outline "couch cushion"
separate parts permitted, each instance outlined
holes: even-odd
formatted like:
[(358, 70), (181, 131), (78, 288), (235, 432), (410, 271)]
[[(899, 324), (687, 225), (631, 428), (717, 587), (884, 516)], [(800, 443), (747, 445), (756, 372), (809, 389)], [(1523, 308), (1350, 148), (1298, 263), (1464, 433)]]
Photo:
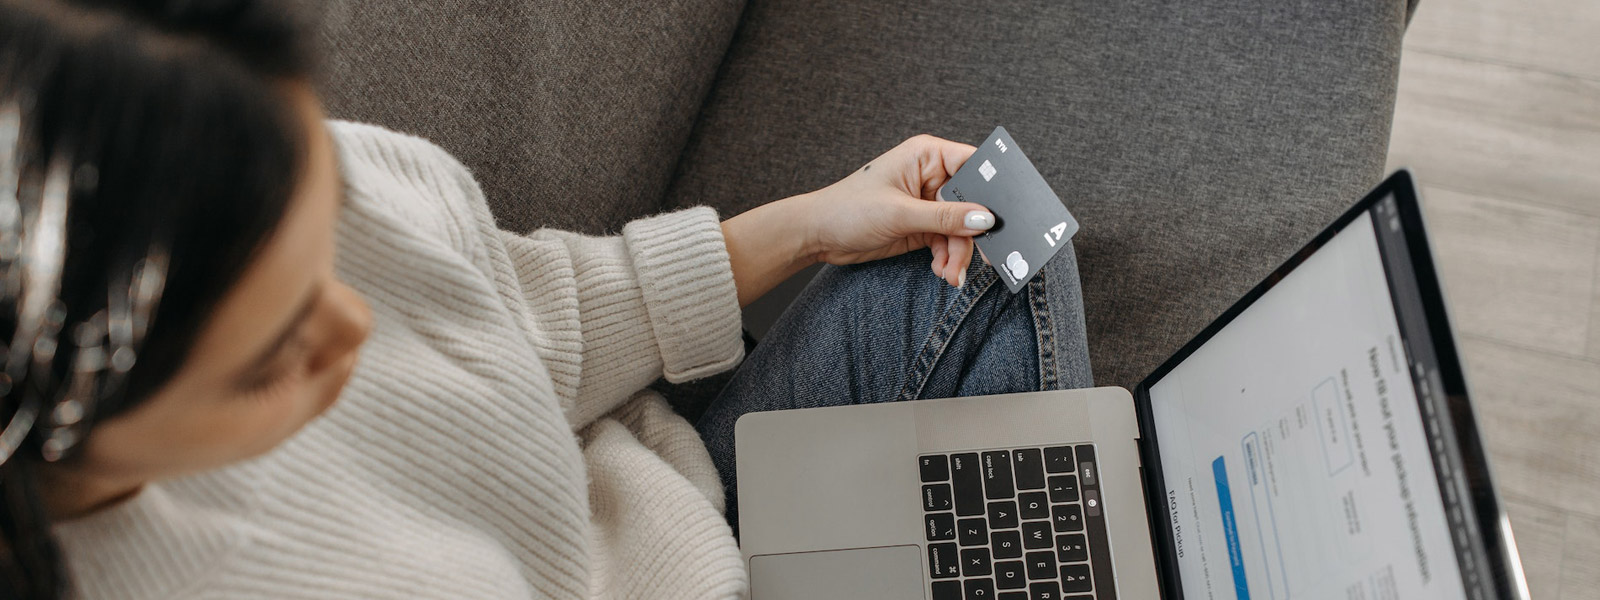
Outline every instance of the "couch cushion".
[(676, 205), (711, 204), (731, 214), (780, 197), (825, 186), (912, 134), (929, 133), (977, 144), (998, 124), (1006, 126), (1083, 224), (1075, 240), (1081, 267), (1092, 361), (1098, 384), (1132, 386), (1382, 177), (1406, 4), (1387, 0), (1193, 0), (1182, 2), (1033, 1), (974, 4), (952, 0), (885, 2), (758, 0), (750, 4), (668, 196)]
[(331, 116), (375, 123), (428, 138), (446, 148), (475, 172), (502, 227), (522, 231), (545, 225), (591, 232), (616, 231), (627, 220), (659, 211), (665, 187), (737, 23), (743, 0), (699, 0), (692, 2), (630, 2), (618, 0), (554, 0), (531, 2), (492, 0), (337, 0), (325, 8), (321, 34), (329, 53), (323, 94)]

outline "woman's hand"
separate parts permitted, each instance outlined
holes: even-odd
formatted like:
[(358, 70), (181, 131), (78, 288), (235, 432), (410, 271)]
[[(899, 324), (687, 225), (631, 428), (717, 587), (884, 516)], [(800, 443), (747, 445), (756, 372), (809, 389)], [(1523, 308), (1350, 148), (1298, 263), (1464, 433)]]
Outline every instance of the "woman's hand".
[(937, 191), (975, 150), (972, 146), (921, 134), (906, 141), (827, 188), (764, 205), (722, 223), (741, 304), (748, 304), (794, 273), (818, 261), (842, 265), (876, 260), (927, 247), (933, 251), (932, 272), (954, 286), (962, 286), (974, 252), (972, 238), (993, 226), (995, 217), (979, 204), (937, 201)]
[(926, 247), (933, 251), (932, 272), (959, 288), (973, 253), (973, 238), (993, 226), (995, 217), (979, 204), (959, 202), (938, 202), (937, 191), (976, 150), (972, 146), (925, 135), (907, 140), (836, 183), (796, 199), (809, 205), (807, 212), (815, 217), (810, 225), (809, 246), (817, 260), (833, 264), (852, 264), (885, 258)]

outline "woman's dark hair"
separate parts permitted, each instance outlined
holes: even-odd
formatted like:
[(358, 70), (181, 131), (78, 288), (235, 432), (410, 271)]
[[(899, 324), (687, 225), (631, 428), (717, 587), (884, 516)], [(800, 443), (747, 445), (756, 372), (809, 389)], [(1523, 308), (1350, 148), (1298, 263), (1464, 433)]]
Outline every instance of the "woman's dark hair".
[[(0, 0), (0, 105), (13, 104), (21, 110), (22, 182), (37, 180), (51, 157), (68, 157), (74, 176), (67, 213), (65, 256), (58, 298), (68, 324), (83, 321), (106, 306), (108, 288), (117, 271), (142, 259), (154, 243), (167, 250), (166, 285), (125, 385), (98, 400), (84, 431), (141, 403), (177, 372), (214, 309), (283, 219), (305, 158), (304, 125), (290, 101), (289, 83), (309, 83), (313, 64), (293, 10), (281, 2), (237, 0)], [(67, 592), (67, 579), (40, 496), (41, 435), (35, 431), (0, 469), (0, 598), (55, 599)], [(39, 388), (48, 397), (63, 384), (67, 356), (57, 356), (53, 373), (28, 373), (29, 382), (9, 382), (9, 392)], [(0, 400), (0, 428), (18, 411), (21, 393), (6, 393)], [(15, 314), (0, 310), (0, 344), (18, 328)]]

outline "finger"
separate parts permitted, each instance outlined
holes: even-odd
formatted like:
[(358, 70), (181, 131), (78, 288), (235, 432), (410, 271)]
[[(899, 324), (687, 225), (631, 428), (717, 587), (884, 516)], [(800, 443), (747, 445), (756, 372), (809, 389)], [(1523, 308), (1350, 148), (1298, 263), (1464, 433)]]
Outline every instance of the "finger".
[(941, 278), (945, 277), (948, 256), (947, 251), (947, 245), (942, 236), (935, 236), (935, 239), (930, 240), (929, 247), (933, 255), (932, 266), (933, 272)]
[(901, 234), (932, 233), (968, 237), (979, 235), (992, 228), (995, 223), (995, 216), (981, 205), (965, 202), (935, 202), (907, 199), (901, 206), (902, 213), (899, 220)]
[(977, 150), (973, 146), (928, 135), (919, 135), (907, 141), (914, 151), (920, 183), (920, 197), (926, 200), (937, 200), (937, 189), (944, 184), (966, 161)]
[(957, 288), (964, 287), (967, 270), (971, 263), (973, 243), (971, 238), (951, 236), (947, 238), (947, 280)]

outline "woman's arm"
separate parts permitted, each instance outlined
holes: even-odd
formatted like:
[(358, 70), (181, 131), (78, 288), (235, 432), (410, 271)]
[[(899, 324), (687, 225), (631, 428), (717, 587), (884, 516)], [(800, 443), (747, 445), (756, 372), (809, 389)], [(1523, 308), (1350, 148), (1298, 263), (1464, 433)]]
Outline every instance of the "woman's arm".
[[(957, 286), (971, 258), (972, 238), (993, 223), (993, 217), (976, 204), (933, 202), (937, 190), (974, 150), (968, 146), (921, 135), (905, 142), (828, 188), (774, 202), (719, 223), (713, 210), (699, 208), (633, 221), (618, 236), (596, 237), (543, 229), (524, 235), (500, 232), (508, 275), (494, 279), (515, 284), (506, 292), (537, 325), (540, 351), (575, 429), (580, 429), (623, 403), (659, 376), (679, 383), (733, 367), (742, 356), (739, 310), (803, 267), (819, 261), (846, 265), (881, 258), (928, 246), (933, 249), (932, 271)], [(493, 221), (481, 203), (475, 209), (478, 223), (492, 230)]]
[(879, 259), (926, 247), (933, 249), (932, 271), (955, 287), (963, 285), (973, 248), (972, 238), (993, 226), (993, 216), (979, 204), (956, 202), (937, 202), (937, 190), (975, 150), (971, 146), (924, 135), (911, 138), (834, 184), (823, 189), (766, 204), (721, 223), (740, 305), (746, 306), (795, 273), (816, 262), (851, 264)]
[(535, 325), (533, 338), (574, 428), (579, 430), (618, 407), (661, 376), (672, 382), (688, 381), (731, 369), (744, 357), (737, 293), (718, 217), (711, 208), (698, 207), (629, 222), (617, 236), (591, 236), (546, 229), (524, 235), (501, 233), (508, 260), (516, 274), (514, 296), (521, 298), (521, 308)]

